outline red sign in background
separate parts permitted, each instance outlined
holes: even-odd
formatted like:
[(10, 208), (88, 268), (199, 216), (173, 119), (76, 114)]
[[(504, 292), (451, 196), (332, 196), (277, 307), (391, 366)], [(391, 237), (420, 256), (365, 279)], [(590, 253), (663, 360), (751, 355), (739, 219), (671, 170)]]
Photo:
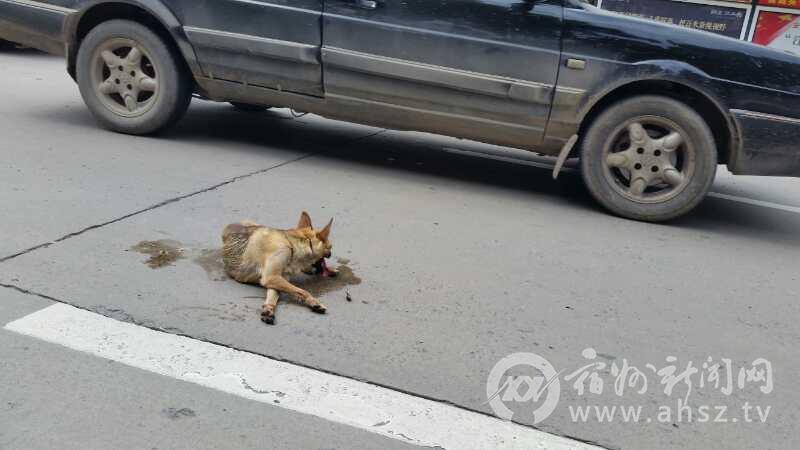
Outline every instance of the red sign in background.
[(791, 52), (796, 54), (800, 54), (800, 13), (795, 14), (786, 12), (760, 11), (758, 17), (755, 31), (752, 42), (780, 50)]
[(783, 8), (800, 9), (800, 0), (758, 0), (758, 4), (765, 6), (767, 6)]

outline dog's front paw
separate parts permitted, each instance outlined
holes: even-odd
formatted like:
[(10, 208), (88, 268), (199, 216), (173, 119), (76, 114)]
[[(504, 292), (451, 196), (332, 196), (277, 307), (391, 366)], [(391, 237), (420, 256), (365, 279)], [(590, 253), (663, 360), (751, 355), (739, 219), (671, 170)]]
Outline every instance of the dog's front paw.
[(311, 305), (310, 307), (315, 313), (322, 314), (326, 314), (327, 310), (326, 306), (318, 302), (318, 303)]
[(274, 311), (270, 310), (263, 310), (261, 314), (261, 321), (265, 323), (270, 325), (274, 325), (275, 320)]

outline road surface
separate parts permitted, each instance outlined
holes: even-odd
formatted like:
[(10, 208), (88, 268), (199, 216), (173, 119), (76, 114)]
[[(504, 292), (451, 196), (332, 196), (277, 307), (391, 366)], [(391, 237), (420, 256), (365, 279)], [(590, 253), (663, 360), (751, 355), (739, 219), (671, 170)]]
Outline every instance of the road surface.
[[(612, 217), (595, 205), (571, 171), (553, 182), (548, 169), (551, 160), (522, 152), (426, 134), (398, 132), (332, 121), (311, 115), (298, 118), (283, 108), (255, 114), (238, 112), (228, 105), (195, 100), (183, 122), (158, 137), (131, 137), (98, 129), (60, 59), (25, 50), (3, 50), (0, 63), (0, 333), (0, 449), (399, 448), (466, 444), (471, 423), (487, 436), (507, 429), (556, 445), (636, 449), (792, 449), (800, 447), (797, 429), (800, 395), (792, 382), (799, 371), (800, 180), (733, 176), (721, 169), (711, 196), (690, 215), (667, 225), (644, 224)], [(317, 285), (330, 312), (322, 317), (286, 300), (279, 305), (275, 327), (258, 321), (263, 290), (226, 280), (215, 257), (223, 225), (248, 218), (283, 228), (292, 226), (303, 209), (320, 225), (334, 216), (334, 253), (353, 273), (331, 285)], [(283, 364), (312, 381), (328, 376), (357, 390), (379, 388), (390, 404), (435, 405), (428, 419), (452, 422), (452, 431), (396, 410), (410, 425), (376, 423), (370, 428), (349, 419), (360, 413), (369, 420), (371, 410), (338, 413), (302, 396), (327, 391), (313, 382), (280, 404), (221, 380), (204, 382), (156, 358), (150, 342), (184, 342), (268, 364)], [(500, 395), (513, 413), (513, 423), (499, 421), (487, 396), (487, 377), (498, 362), (515, 353), (537, 354), (560, 372), (559, 401), (549, 416), (537, 423), (532, 413), (544, 400), (517, 390), (518, 398)], [(643, 407), (639, 421), (573, 417), (577, 407)], [(148, 266), (141, 242), (157, 242), (179, 258), (156, 269)], [(69, 318), (74, 309), (122, 331), (102, 334)], [(643, 377), (614, 384), (626, 364), (639, 370)], [(700, 406), (710, 407), (710, 419), (699, 420)], [(663, 370), (675, 365), (675, 380)], [(689, 401), (691, 421), (680, 401)], [(496, 448), (512, 448), (511, 437)]]

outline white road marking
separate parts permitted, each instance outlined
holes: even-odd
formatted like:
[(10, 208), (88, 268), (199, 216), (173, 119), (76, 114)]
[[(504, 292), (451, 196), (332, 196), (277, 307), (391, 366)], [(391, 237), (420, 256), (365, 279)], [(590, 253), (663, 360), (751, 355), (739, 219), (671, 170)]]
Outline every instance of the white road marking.
[(197, 384), (252, 400), (318, 417), (416, 445), (458, 449), (512, 449), (587, 450), (600, 448), (438, 402), (416, 397), (389, 389), (209, 343), (156, 331), (129, 323), (122, 322), (64, 304), (55, 304), (7, 324), (5, 329), (162, 375)]
[[(443, 147), (442, 150), (453, 153), (483, 157), (489, 159), (507, 162), (518, 163), (548, 170), (553, 170), (555, 165), (548, 162), (541, 161), (541, 159), (553, 159), (549, 157), (539, 157), (539, 161), (513, 156), (504, 156), (499, 154), (478, 152), (469, 150), (447, 147)], [(706, 196), (721, 199), (751, 205), (800, 214), (800, 207), (785, 205), (782, 204), (715, 192), (709, 192)], [(577, 168), (573, 167), (566, 167), (561, 170), (564, 172), (578, 172)]]
[(758, 200), (733, 195), (711, 192), (707, 195), (710, 197), (732, 201), (750, 205), (758, 206), (773, 209), (800, 214), (800, 207), (791, 206), (770, 202)]

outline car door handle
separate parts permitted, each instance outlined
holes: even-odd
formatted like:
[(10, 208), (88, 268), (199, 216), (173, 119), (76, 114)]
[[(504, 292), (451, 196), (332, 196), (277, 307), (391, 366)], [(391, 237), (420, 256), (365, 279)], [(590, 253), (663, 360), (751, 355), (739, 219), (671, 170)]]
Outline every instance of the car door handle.
[(378, 6), (378, 2), (374, 0), (353, 0), (356, 6), (357, 7), (362, 9), (373, 10), (377, 8)]

